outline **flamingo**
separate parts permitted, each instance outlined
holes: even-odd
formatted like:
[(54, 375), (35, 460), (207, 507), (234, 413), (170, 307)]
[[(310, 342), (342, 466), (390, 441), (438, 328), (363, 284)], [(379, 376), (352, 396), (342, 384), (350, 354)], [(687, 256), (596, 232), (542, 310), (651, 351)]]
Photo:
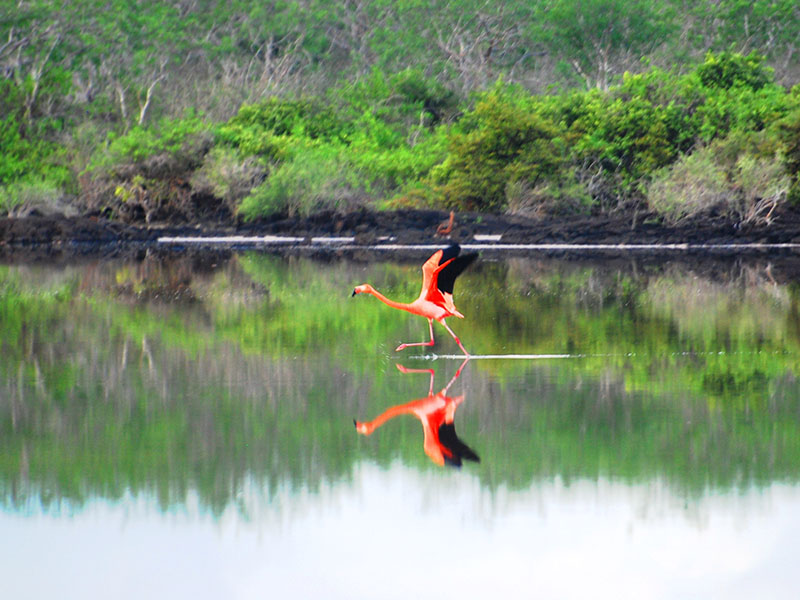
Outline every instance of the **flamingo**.
[(428, 318), (430, 342), (402, 343), (394, 351), (399, 351), (412, 346), (434, 346), (433, 320), (437, 321), (450, 333), (466, 357), (471, 356), (450, 327), (446, 324), (445, 319), (452, 316), (464, 318), (454, 305), (452, 296), (455, 279), (477, 258), (477, 254), (473, 253), (460, 256), (460, 245), (454, 244), (445, 249), (438, 250), (422, 265), (423, 279), (421, 293), (417, 299), (410, 303), (400, 303), (389, 299), (377, 291), (369, 284), (363, 284), (355, 287), (351, 296), (361, 293), (371, 294), (389, 306)]
[(436, 394), (433, 390), (435, 373), (433, 369), (410, 369), (398, 364), (397, 369), (404, 373), (430, 373), (430, 383), (427, 397), (418, 399), (407, 403), (391, 407), (371, 421), (361, 422), (354, 419), (355, 430), (360, 434), (368, 436), (392, 418), (405, 414), (412, 414), (420, 420), (423, 428), (423, 450), (434, 463), (440, 466), (447, 464), (460, 467), (463, 459), (480, 463), (479, 456), (457, 436), (454, 423), (455, 410), (464, 401), (465, 395), (454, 397), (446, 395), (449, 389), (460, 375), (470, 358), (468, 356), (447, 385)]
[(455, 214), (454, 211), (450, 211), (449, 220), (443, 222), (438, 225), (436, 233), (437, 235), (444, 236), (449, 235), (452, 231), (454, 224), (454, 218)]

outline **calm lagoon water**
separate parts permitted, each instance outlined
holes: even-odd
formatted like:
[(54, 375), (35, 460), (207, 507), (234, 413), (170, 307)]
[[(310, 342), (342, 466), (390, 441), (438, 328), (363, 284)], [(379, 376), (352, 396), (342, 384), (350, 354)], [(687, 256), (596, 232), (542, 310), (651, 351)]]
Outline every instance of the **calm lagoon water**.
[[(435, 349), (393, 351), (399, 343), (426, 340), (425, 320), (390, 309), (371, 297), (349, 297), (354, 285), (368, 281), (393, 299), (412, 300), (420, 288), (419, 264), (337, 259), (324, 261), (256, 253), (49, 265), (0, 265), (0, 577), (5, 598), (483, 598), (491, 596), (562, 598), (797, 598), (794, 564), (800, 541), (800, 285), (764, 259), (696, 262), (588, 261), (484, 257), (457, 281), (456, 304), (467, 318), (449, 323), (475, 355), (564, 355), (556, 358), (450, 360), (458, 347), (438, 325)], [(352, 421), (369, 422), (388, 410), (398, 414), (366, 436), (356, 432)], [(456, 456), (461, 467), (439, 464)]]

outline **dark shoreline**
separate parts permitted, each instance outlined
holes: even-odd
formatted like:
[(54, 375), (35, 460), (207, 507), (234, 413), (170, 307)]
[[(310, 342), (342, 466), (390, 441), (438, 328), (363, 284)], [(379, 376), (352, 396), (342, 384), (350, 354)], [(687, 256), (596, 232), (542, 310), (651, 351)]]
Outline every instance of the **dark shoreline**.
[[(303, 238), (341, 236), (354, 237), (356, 245), (370, 245), (389, 235), (395, 244), (418, 244), (475, 243), (475, 236), (501, 236), (497, 242), (505, 244), (775, 244), (800, 243), (800, 210), (784, 210), (768, 225), (738, 225), (722, 217), (709, 216), (677, 227), (666, 226), (649, 215), (621, 215), (536, 220), (515, 216), (474, 213), (456, 213), (451, 231), (445, 235), (437, 234), (437, 228), (448, 221), (449, 212), (429, 210), (400, 210), (381, 212), (362, 211), (344, 214), (322, 212), (306, 218), (269, 220), (253, 223), (222, 222), (218, 223), (164, 224), (147, 227), (94, 217), (33, 216), (14, 219), (0, 219), (0, 257), (6, 259), (45, 258), (137, 256), (143, 251), (167, 248), (156, 241), (162, 236), (281, 235)], [(800, 250), (784, 249), (776, 254), (800, 258)], [(334, 247), (316, 249), (321, 253), (335, 251)], [(744, 252), (763, 255), (765, 251), (753, 250)], [(742, 249), (721, 254), (743, 254)], [(601, 254), (620, 254), (610, 249)], [(180, 251), (182, 246), (174, 246), (171, 251)]]

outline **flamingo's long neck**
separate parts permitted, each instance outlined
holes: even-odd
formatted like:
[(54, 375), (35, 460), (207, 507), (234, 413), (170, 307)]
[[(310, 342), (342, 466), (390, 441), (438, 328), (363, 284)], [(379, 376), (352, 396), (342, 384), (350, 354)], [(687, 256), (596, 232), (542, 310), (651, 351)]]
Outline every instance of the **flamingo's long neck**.
[(402, 310), (410, 311), (410, 304), (406, 303), (402, 303), (394, 301), (386, 297), (382, 294), (370, 286), (365, 292), (375, 296), (379, 300), (391, 307)]
[(363, 431), (366, 435), (370, 434), (389, 420), (397, 416), (404, 414), (412, 413), (413, 409), (407, 404), (391, 407), (371, 421), (366, 422), (361, 424), (365, 431)]

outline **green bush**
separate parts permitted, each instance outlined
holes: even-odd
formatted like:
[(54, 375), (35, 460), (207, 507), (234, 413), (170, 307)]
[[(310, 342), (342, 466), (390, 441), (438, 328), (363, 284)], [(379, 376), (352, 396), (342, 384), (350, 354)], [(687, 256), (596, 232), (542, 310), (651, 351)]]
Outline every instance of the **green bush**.
[(429, 129), (425, 127), (413, 128), (407, 137), (397, 136), (390, 127), (376, 120), (368, 128), (356, 135), (348, 146), (348, 154), (361, 173), (373, 184), (378, 183), (388, 190), (397, 190), (410, 183), (426, 177), (435, 166), (443, 161), (447, 154), (448, 141), (446, 128)]
[(776, 208), (787, 200), (791, 186), (791, 179), (786, 172), (782, 156), (778, 155), (770, 158), (762, 157), (747, 153), (738, 158), (735, 169), (733, 203), (734, 213), (741, 223), (769, 223)]
[(289, 216), (306, 216), (317, 210), (349, 211), (363, 205), (368, 193), (362, 176), (347, 157), (347, 153), (331, 145), (322, 145), (299, 152), (290, 160), (276, 166), (263, 183), (253, 189), (241, 203), (240, 214), (247, 220), (274, 214), (283, 214)]
[(217, 145), (235, 149), (239, 156), (255, 156), (270, 174), (265, 181), (253, 189), (240, 206), (241, 214), (250, 219), (273, 213), (306, 214), (315, 208), (343, 209), (395, 195), (406, 186), (424, 177), (445, 157), (447, 149), (446, 130), (430, 126), (454, 105), (448, 91), (410, 70), (389, 77), (375, 70), (366, 80), (340, 87), (330, 92), (331, 105), (323, 105), (320, 100), (288, 100), (274, 98), (260, 104), (243, 107), (236, 116), (218, 129)]
[(288, 137), (303, 138), (314, 140), (343, 142), (353, 133), (352, 124), (342, 121), (330, 107), (324, 105), (318, 100), (303, 99), (299, 100), (286, 100), (273, 97), (262, 103), (242, 106), (238, 113), (218, 129), (217, 141), (239, 149), (241, 154), (258, 156), (271, 160), (279, 160), (285, 158), (284, 148)]
[(0, 185), (0, 216), (4, 216), (13, 215), (17, 208), (22, 204), (22, 200), (16, 190), (14, 184), (9, 184), (5, 185)]
[[(788, 175), (792, 178), (792, 186), (790, 190), (790, 198), (795, 202), (800, 202), (800, 108), (796, 108), (776, 124), (777, 136), (782, 146)], [(795, 86), (792, 90), (791, 98), (796, 102), (800, 101), (800, 86)]]
[[(43, 181), (51, 188), (75, 192), (76, 173), (88, 163), (79, 180), (88, 207), (154, 217), (167, 205), (190, 207), (196, 194), (206, 203), (212, 195), (232, 212), (239, 208), (249, 218), (277, 211), (302, 215), (317, 207), (416, 205), (490, 211), (505, 210), (533, 215), (616, 210), (649, 203), (673, 221), (695, 214), (717, 196), (717, 173), (724, 173), (726, 194), (724, 209), (741, 220), (768, 214), (757, 207), (785, 203), (785, 175), (791, 177), (790, 196), (800, 200), (800, 87), (790, 93), (774, 82), (772, 73), (758, 54), (708, 53), (700, 64), (682, 72), (652, 68), (640, 74), (626, 74), (606, 91), (596, 89), (535, 95), (501, 81), (471, 98), (471, 107), (459, 106), (457, 95), (418, 66), (391, 73), (363, 65), (352, 82), (338, 81), (317, 97), (275, 97), (242, 107), (226, 122), (213, 127), (194, 114), (106, 135), (107, 129), (119, 128), (114, 94), (90, 101), (89, 71), (72, 80), (61, 66), (44, 82), (43, 97), (26, 109), (29, 86), (7, 80), (0, 80), (0, 183)], [(84, 90), (87, 111), (74, 123), (56, 96)], [(700, 163), (713, 159), (713, 168), (704, 175)], [(680, 199), (673, 202), (662, 197), (672, 188)], [(704, 156), (712, 146), (719, 155)], [(6, 189), (6, 204), (14, 202)]]
[(72, 214), (74, 212), (69, 205), (62, 201), (61, 187), (50, 181), (28, 181), (22, 180), (0, 186), (0, 215), (16, 217), (25, 215), (35, 210), (43, 214), (50, 214), (59, 212)]
[(458, 98), (455, 93), (447, 88), (434, 78), (427, 77), (420, 69), (408, 68), (394, 74), (389, 74), (377, 69), (373, 70), (369, 76), (352, 83), (342, 85), (332, 91), (331, 95), (338, 106), (342, 117), (357, 125), (361, 117), (366, 114), (395, 127), (398, 133), (418, 125), (429, 127), (452, 120), (459, 112)]
[[(579, 179), (587, 182), (587, 189), (601, 209), (608, 210), (631, 201), (637, 201), (643, 190), (648, 189), (651, 178), (659, 179), (654, 190), (666, 184), (664, 170), (681, 156), (690, 154), (696, 145), (710, 144), (719, 140), (768, 129), (790, 112), (796, 104), (782, 87), (772, 83), (770, 70), (763, 66), (761, 58), (755, 55), (744, 56), (724, 53), (720, 55), (711, 54), (693, 71), (682, 76), (655, 68), (638, 75), (625, 75), (621, 84), (613, 87), (606, 93), (595, 90), (558, 96), (549, 101), (551, 109), (567, 130), (565, 138), (570, 149), (570, 160)], [(705, 189), (711, 182), (694, 181), (686, 184), (690, 189), (696, 184)], [(677, 170), (692, 169), (692, 164), (684, 165)], [(777, 141), (777, 136), (772, 132), (768, 137)]]
[(688, 155), (684, 155), (674, 165), (662, 169), (655, 173), (647, 189), (647, 201), (650, 209), (662, 216), (668, 223), (675, 224), (709, 210), (724, 201), (729, 190), (725, 170), (715, 161), (714, 152), (706, 147)]
[(135, 127), (123, 135), (109, 133), (106, 145), (95, 152), (81, 179), (82, 190), (81, 201), (86, 210), (97, 211), (128, 221), (143, 221), (192, 219), (197, 215), (196, 207), (192, 200), (192, 191), (188, 182), (193, 171), (202, 165), (204, 157), (212, 143), (213, 128), (196, 115), (190, 115), (181, 119), (163, 119), (153, 125)]
[(732, 135), (684, 156), (673, 165), (656, 173), (646, 190), (649, 207), (671, 223), (676, 223), (714, 209), (741, 223), (769, 223), (776, 208), (787, 200), (792, 181), (786, 170), (786, 163), (780, 151), (775, 149), (774, 140), (764, 134), (751, 133), (746, 135)]
[(56, 141), (64, 125), (60, 120), (50, 117), (35, 117), (25, 115), (24, 104), (25, 90), (11, 80), (0, 78), (0, 184), (7, 184), (19, 181), (47, 181), (48, 186), (59, 188), (70, 188), (75, 180), (66, 165), (65, 148)]
[(235, 213), (241, 200), (249, 194), (263, 179), (267, 169), (255, 158), (251, 156), (242, 158), (237, 151), (226, 146), (215, 146), (205, 157), (203, 163), (192, 175), (190, 181), (193, 192), (212, 195), (224, 201), (231, 213)]
[(574, 123), (569, 133), (576, 142), (571, 146), (574, 161), (581, 164), (595, 164), (600, 166), (606, 174), (620, 174), (624, 192), (630, 192), (640, 180), (660, 168), (671, 163), (677, 156), (680, 142), (671, 135), (672, 129), (667, 122), (668, 114), (664, 107), (655, 105), (643, 98), (635, 97), (626, 100), (609, 96), (590, 97), (583, 116)]
[(732, 52), (724, 52), (717, 54), (710, 52), (706, 54), (704, 62), (697, 67), (696, 72), (702, 85), (709, 88), (729, 89), (735, 87), (745, 87), (755, 90), (762, 88), (773, 81), (773, 71), (764, 65), (764, 57), (755, 52), (745, 55)]
[(698, 138), (705, 143), (724, 137), (731, 133), (740, 132), (756, 132), (765, 129), (788, 114), (791, 107), (784, 89), (776, 85), (769, 85), (756, 90), (746, 87), (737, 87), (719, 91), (713, 94), (708, 94), (692, 116), (693, 126), (698, 132)]
[(694, 101), (682, 96), (683, 86), (677, 84), (675, 75), (655, 68), (641, 75), (625, 75), (621, 84), (613, 87), (607, 92), (593, 90), (563, 94), (546, 99), (548, 110), (565, 129), (564, 140), (569, 150), (567, 160), (576, 178), (583, 185), (583, 193), (591, 196), (593, 206), (600, 211), (614, 210), (639, 199), (642, 185), (658, 170), (672, 163), (680, 154), (691, 150), (696, 140), (686, 103)]
[(198, 116), (192, 115), (179, 119), (162, 119), (154, 125), (142, 125), (134, 127), (124, 134), (109, 133), (105, 147), (98, 150), (92, 158), (86, 171), (94, 174), (130, 177), (137, 173), (143, 173), (149, 177), (164, 177), (177, 173), (181, 173), (198, 166), (210, 145), (212, 136), (212, 128)]
[(775, 209), (788, 199), (791, 183), (784, 154), (785, 150), (778, 137), (771, 131), (740, 131), (715, 141), (709, 148), (717, 165), (725, 171), (728, 190), (723, 207), (728, 214), (742, 223), (769, 223)]
[(510, 182), (523, 181), (534, 187), (547, 181), (557, 180), (561, 176), (565, 158), (565, 149), (560, 128), (544, 115), (537, 112), (535, 102), (518, 90), (507, 88), (501, 83), (480, 98), (474, 110), (466, 114), (450, 137), (449, 154), (442, 165), (433, 170), (434, 176), (440, 179), (440, 191), (446, 205), (466, 210), (503, 210), (507, 207), (506, 188)]

